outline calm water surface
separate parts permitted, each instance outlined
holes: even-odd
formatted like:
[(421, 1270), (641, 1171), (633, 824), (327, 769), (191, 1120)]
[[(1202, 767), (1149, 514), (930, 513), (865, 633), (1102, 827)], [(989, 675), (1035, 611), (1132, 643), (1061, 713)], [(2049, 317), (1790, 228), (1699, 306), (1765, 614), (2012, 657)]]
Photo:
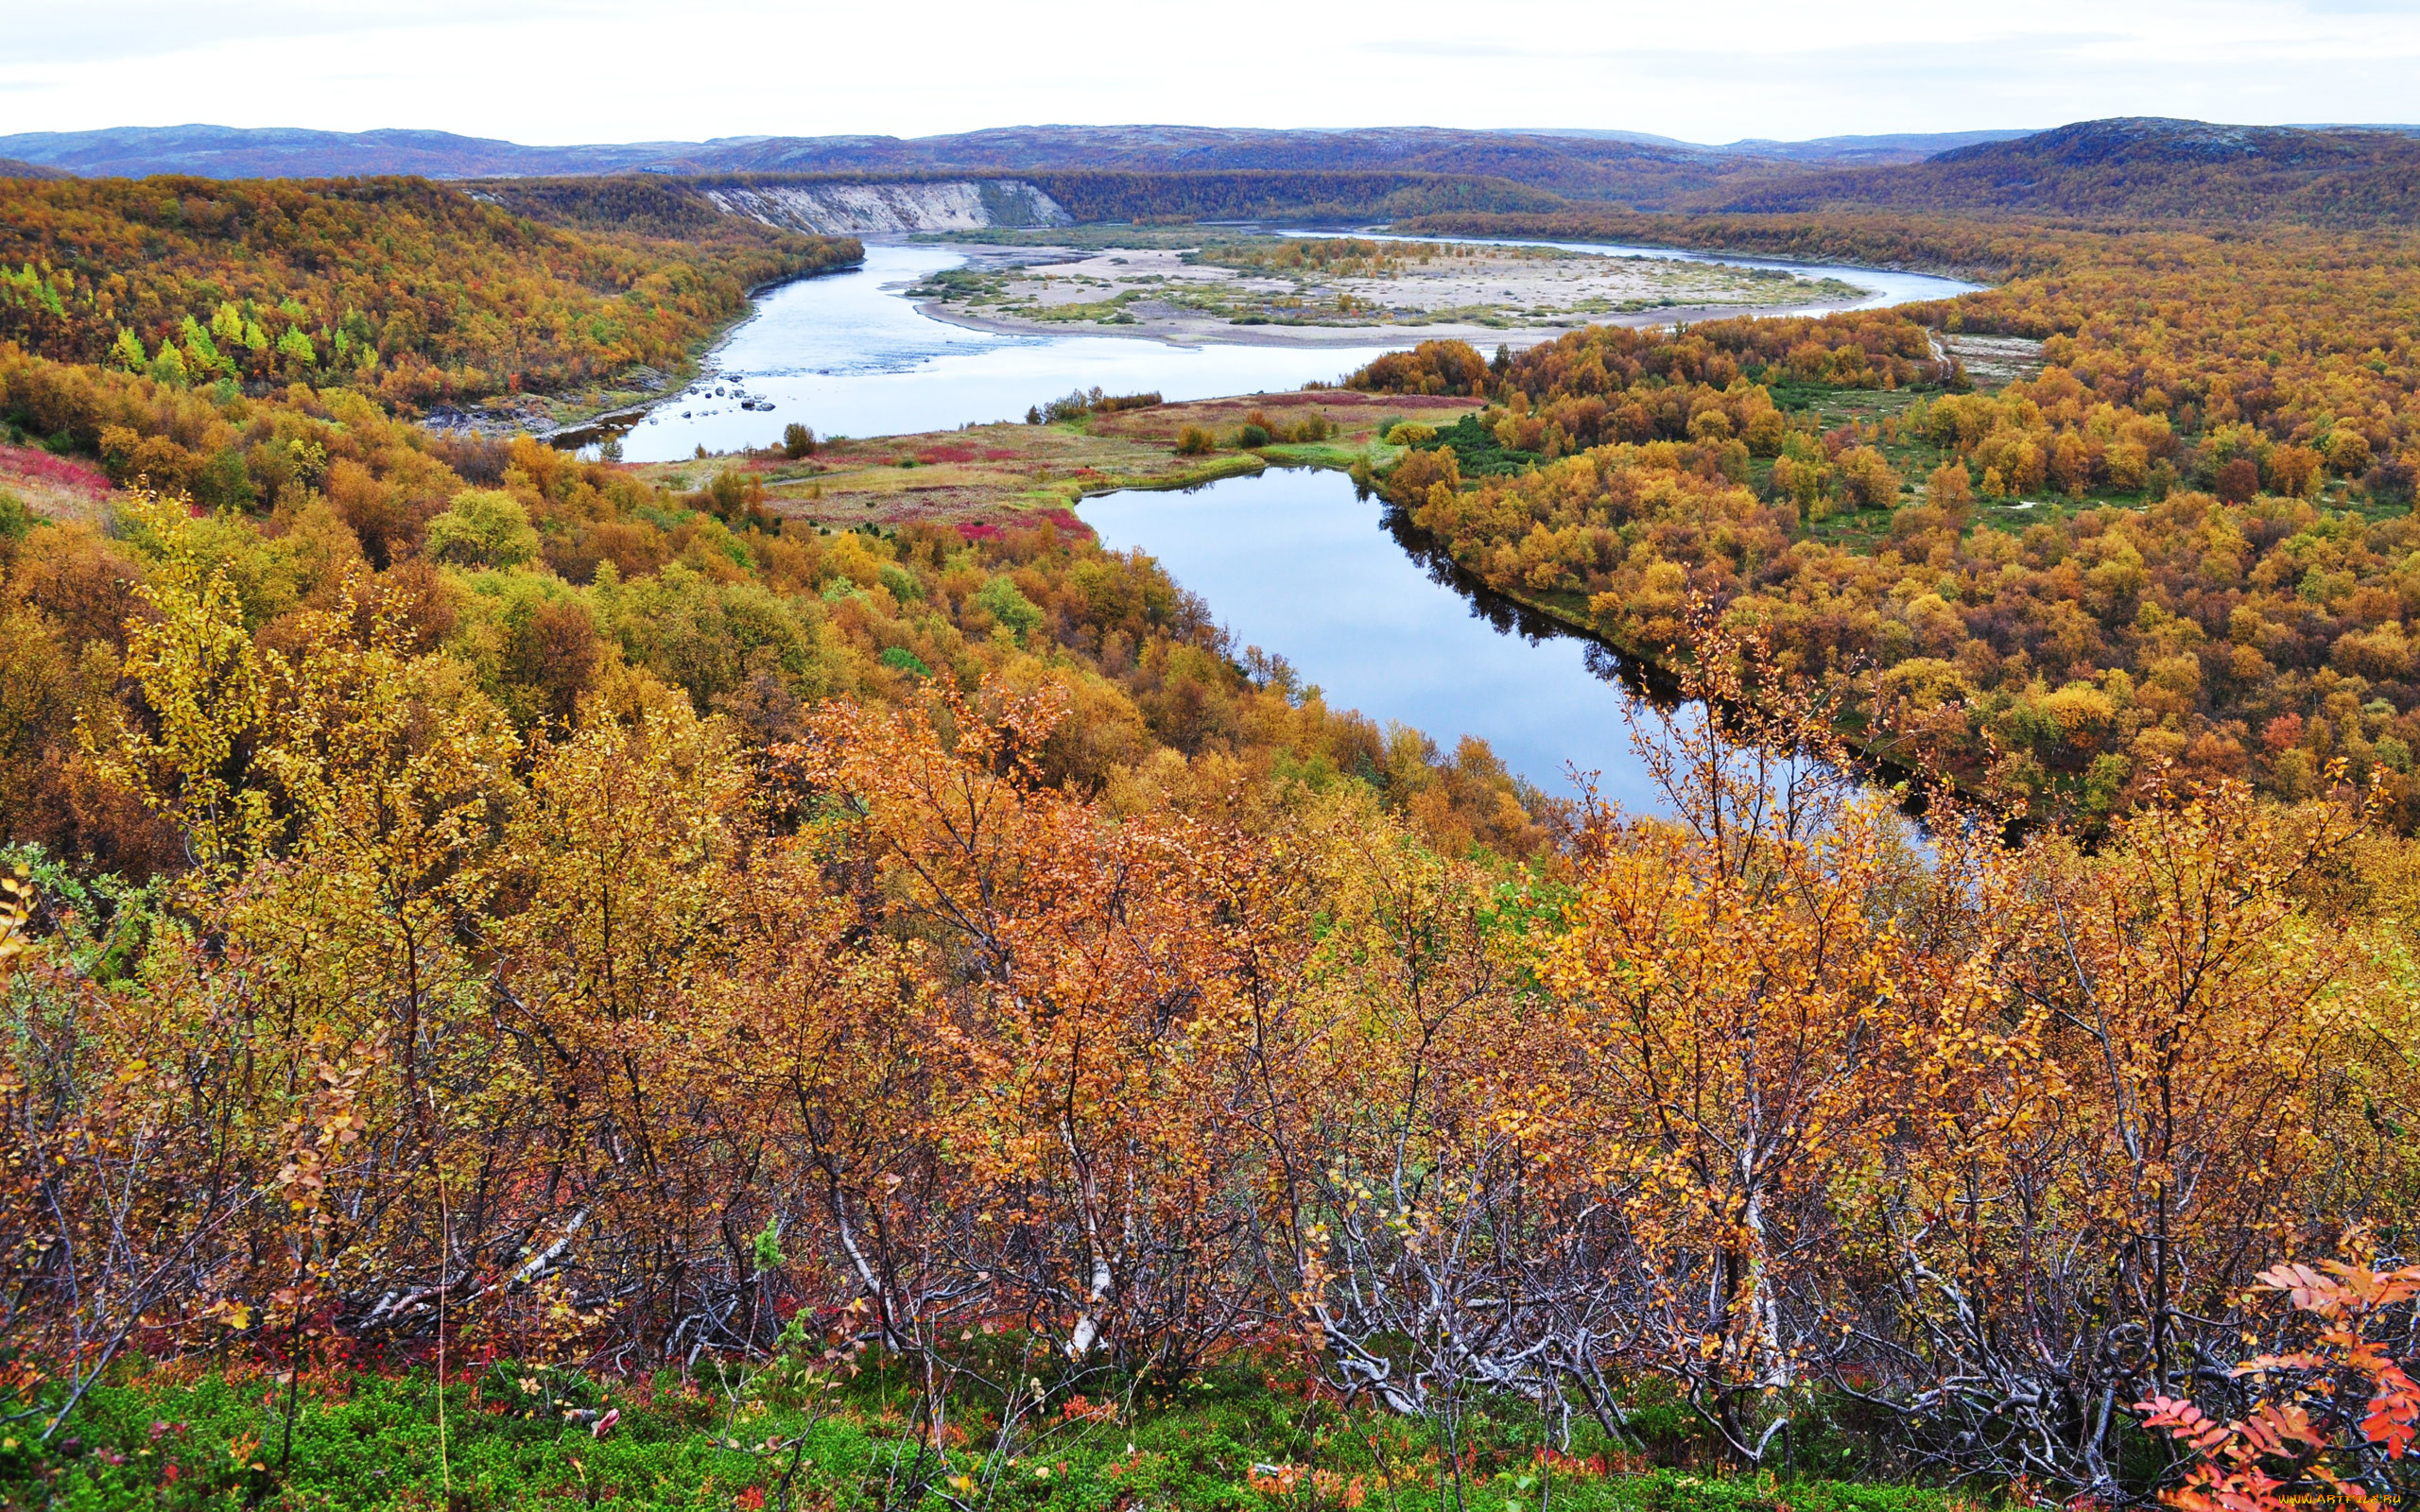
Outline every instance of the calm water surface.
[(1481, 736), (1511, 769), (1556, 797), (1576, 796), (1569, 774), (1600, 773), (1603, 796), (1631, 808), (1660, 807), (1629, 739), (1632, 696), (1614, 677), (1615, 663), (1605, 651), (1418, 560), (1389, 528), (1383, 501), (1359, 496), (1349, 478), (1334, 472), (1272, 470), (1184, 491), (1117, 493), (1084, 501), (1078, 512), (1111, 548), (1145, 550), (1209, 605), (1236, 641), (1282, 655), (1337, 708), (1354, 708), (1380, 722), (1415, 726), (1448, 751), (1464, 733)]

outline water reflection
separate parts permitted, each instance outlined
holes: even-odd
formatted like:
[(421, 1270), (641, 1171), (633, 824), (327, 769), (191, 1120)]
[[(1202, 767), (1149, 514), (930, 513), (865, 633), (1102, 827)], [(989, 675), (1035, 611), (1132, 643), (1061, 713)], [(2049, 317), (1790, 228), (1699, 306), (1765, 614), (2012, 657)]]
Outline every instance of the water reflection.
[(1512, 770), (1553, 795), (1575, 796), (1574, 776), (1594, 776), (1604, 797), (1634, 809), (1662, 806), (1631, 740), (1631, 714), (1669, 697), (1641, 668), (1552, 620), (1481, 587), (1394, 511), (1335, 472), (1272, 471), (1181, 492), (1131, 492), (1086, 500), (1079, 511), (1111, 547), (1147, 549), (1183, 586), (1205, 598), (1240, 644), (1280, 652), (1335, 707), (1356, 709), (1380, 722), (1409, 724), (1449, 747), (1463, 733), (1482, 737)]

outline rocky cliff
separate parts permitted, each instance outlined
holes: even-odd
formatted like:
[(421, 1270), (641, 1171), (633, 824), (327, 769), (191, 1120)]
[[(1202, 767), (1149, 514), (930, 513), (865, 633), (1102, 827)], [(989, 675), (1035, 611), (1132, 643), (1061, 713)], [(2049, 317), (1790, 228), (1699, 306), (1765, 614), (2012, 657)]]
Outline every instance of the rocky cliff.
[(860, 234), (906, 232), (977, 230), (1073, 224), (1073, 217), (1046, 193), (1018, 179), (918, 182), (821, 183), (707, 187), (701, 191), (726, 213), (781, 228), (824, 234)]

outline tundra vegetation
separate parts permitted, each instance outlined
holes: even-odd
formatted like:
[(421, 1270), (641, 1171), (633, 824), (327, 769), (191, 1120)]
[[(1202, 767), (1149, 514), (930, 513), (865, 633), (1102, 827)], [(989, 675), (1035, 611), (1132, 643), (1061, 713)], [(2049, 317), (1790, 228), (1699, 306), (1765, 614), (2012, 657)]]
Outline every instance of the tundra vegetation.
[[(1381, 359), (1351, 381), (1365, 391), (1462, 394), (1489, 406), (1393, 470), (1384, 487), (1413, 522), (1484, 581), (1651, 658), (1674, 643), (1694, 597), (1764, 637), (1785, 668), (1814, 678), (1879, 674), (1842, 712), (1880, 754), (1910, 755), (2048, 809), (2108, 815), (2170, 776), (2242, 778), (2289, 800), (2310, 794), (2337, 758), (2403, 830), (2420, 820), (2411, 772), (2420, 713), (2413, 657), (2413, 488), (2420, 462), (2420, 378), (2411, 335), (2420, 290), (2407, 249), (2392, 239), (2281, 229), (2225, 242), (2188, 232), (2109, 236), (1996, 230), (1994, 244), (2036, 271), (1956, 301), (1808, 320), (1706, 321), (1673, 335), (1591, 328), (1491, 366), (1469, 347), (1441, 345)], [(1912, 232), (1849, 221), (1761, 229), (1773, 243), (1888, 246)], [(1962, 351), (1996, 369), (1979, 385)]]
[[(850, 526), (807, 518), (817, 486), (985, 463), (833, 438), (648, 470), (417, 428), (374, 384), (228, 380), (0, 349), (12, 508), (0, 511), (1, 1144), (0, 1487), (18, 1505), (1310, 1506), (1886, 1508), (2057, 1503), (2263, 1512), (2323, 1494), (2375, 1506), (2413, 1494), (2413, 1004), (2407, 532), (2414, 410), (2409, 262), (2303, 232), (2114, 239), (1992, 226), (2034, 271), (1938, 309), (1575, 333), (1516, 358), (1438, 342), (1369, 368), (1352, 391), (1127, 408), (1088, 393), (1015, 432), (1038, 448), (1128, 447), (1173, 470), (1263, 452), (1356, 465), (1481, 576), (1662, 659), (1688, 701), (1641, 730), (1660, 809), (1547, 800), (1489, 755), (1340, 712), (1140, 557), (1105, 552), (1045, 501)], [(1900, 763), (1905, 793), (1859, 782), (1870, 752)], [(1978, 390), (1960, 352), (1990, 353), (2009, 376)], [(1789, 234), (1880, 237), (1857, 220)]]
[(1089, 495), (1127, 490), (1185, 488), (1277, 465), (1349, 469), (1357, 465), (1387, 465), (1398, 453), (1382, 435), (1414, 415), (1445, 423), (1478, 407), (1475, 401), (1450, 397), (1380, 397), (1338, 389), (1168, 404), (1155, 396), (1070, 395), (1032, 405), (1026, 423), (987, 424), (917, 435), (822, 439), (801, 456), (754, 454), (701, 464), (695, 460), (634, 467), (635, 476), (667, 484), (727, 470), (769, 518), (843, 526), (936, 523), (994, 530), (1067, 508)]
[(393, 408), (527, 393), (604, 403), (628, 385), (631, 369), (677, 369), (704, 336), (743, 311), (752, 288), (859, 260), (855, 240), (794, 235), (728, 216), (708, 227), (561, 225), (525, 218), (450, 188), (402, 179), (294, 182), (164, 178), (142, 180), (0, 179), (0, 340), (54, 360), (140, 371), (174, 387), (224, 386), (255, 394), (294, 382), (359, 389)]

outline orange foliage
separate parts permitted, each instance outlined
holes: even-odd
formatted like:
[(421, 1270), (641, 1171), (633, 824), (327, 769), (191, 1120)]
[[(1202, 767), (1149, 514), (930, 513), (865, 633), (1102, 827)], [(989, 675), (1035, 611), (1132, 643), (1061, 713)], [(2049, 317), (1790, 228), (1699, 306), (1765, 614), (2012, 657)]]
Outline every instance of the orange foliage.
[(0, 178), (0, 266), (26, 271), (23, 289), (0, 280), (0, 339), (70, 362), (139, 361), (180, 383), (302, 381), (353, 385), (395, 404), (555, 387), (608, 376), (636, 364), (675, 367), (705, 330), (740, 310), (750, 290), (769, 281), (856, 260), (856, 242), (786, 234), (730, 218), (682, 242), (538, 225), (447, 186), (401, 178), (320, 181)]

